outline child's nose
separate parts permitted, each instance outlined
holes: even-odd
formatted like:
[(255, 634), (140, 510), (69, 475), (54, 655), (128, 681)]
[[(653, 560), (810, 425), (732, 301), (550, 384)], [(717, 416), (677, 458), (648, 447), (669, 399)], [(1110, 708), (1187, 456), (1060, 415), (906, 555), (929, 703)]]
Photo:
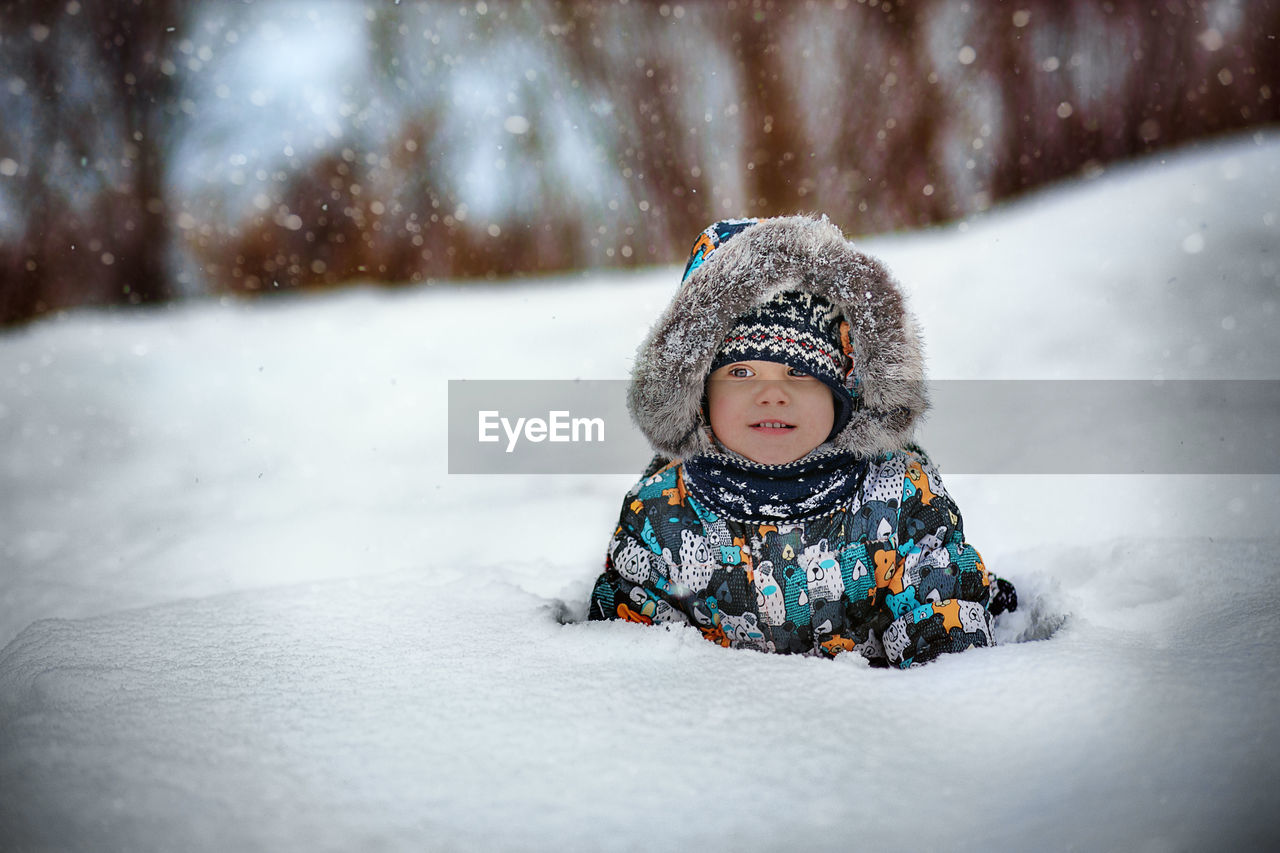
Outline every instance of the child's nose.
[(757, 403), (768, 405), (787, 405), (791, 400), (784, 381), (766, 380), (760, 380), (759, 387), (756, 392)]

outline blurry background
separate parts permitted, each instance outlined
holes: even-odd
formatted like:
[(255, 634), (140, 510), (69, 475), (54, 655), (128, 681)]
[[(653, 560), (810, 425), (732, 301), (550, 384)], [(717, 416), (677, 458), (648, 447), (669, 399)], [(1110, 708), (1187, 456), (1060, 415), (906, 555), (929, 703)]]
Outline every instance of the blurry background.
[(1111, 162), (1208, 135), (1280, 118), (1280, 2), (1231, 0), (1027, 0), (661, 3), (632, 0), (494, 2), (309, 0), (17, 0), (0, 11), (0, 324), (75, 305), (157, 302), (212, 292), (260, 293), (354, 281), (404, 283), (678, 262), (702, 226), (719, 217), (825, 211), (850, 234), (880, 233), (963, 217), (1058, 177), (1095, 175)]

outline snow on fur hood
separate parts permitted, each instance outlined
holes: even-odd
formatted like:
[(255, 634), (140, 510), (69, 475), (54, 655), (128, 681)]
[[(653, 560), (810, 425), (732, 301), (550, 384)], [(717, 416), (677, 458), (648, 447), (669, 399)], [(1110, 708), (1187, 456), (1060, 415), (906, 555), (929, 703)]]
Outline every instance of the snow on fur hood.
[(852, 418), (831, 442), (837, 448), (869, 457), (900, 449), (911, 441), (914, 424), (927, 408), (922, 348), (915, 322), (906, 307), (902, 293), (881, 262), (858, 251), (826, 217), (790, 216), (762, 220), (747, 226), (707, 253), (705, 260), (690, 273), (637, 352), (628, 399), (630, 413), (657, 452), (680, 460), (712, 449), (702, 415), (704, 388), (711, 363), (725, 335), (738, 317), (784, 290), (802, 290), (821, 296), (841, 311), (849, 324), (858, 393)]

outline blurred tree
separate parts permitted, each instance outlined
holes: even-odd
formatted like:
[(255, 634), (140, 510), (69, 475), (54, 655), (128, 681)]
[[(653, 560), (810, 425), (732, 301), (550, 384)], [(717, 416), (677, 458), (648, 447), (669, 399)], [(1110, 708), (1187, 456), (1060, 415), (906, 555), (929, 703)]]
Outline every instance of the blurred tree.
[(792, 89), (793, 81), (788, 78), (783, 38), (787, 30), (795, 25), (795, 4), (764, 2), (753, 7), (748, 14), (729, 15), (728, 28), (735, 58), (743, 70), (746, 96), (746, 167), (752, 174), (753, 192), (743, 213), (747, 215), (766, 216), (777, 210), (793, 211), (801, 207), (803, 176), (810, 165), (802, 155), (808, 148), (796, 115)]
[(0, 52), (0, 77), (8, 83), (0, 96), (0, 149), (14, 173), (3, 189), (21, 212), (5, 245), (0, 303), (0, 322), (8, 322), (60, 307), (85, 303), (152, 302), (170, 298), (174, 291), (167, 261), (171, 248), (166, 200), (167, 126), (177, 108), (178, 70), (170, 51), (179, 23), (175, 4), (167, 0), (74, 0), (61, 4), (21, 0), (7, 4), (0, 21), (4, 50)]
[(964, 216), (1063, 176), (1095, 173), (1114, 161), (1211, 134), (1280, 119), (1280, 0), (967, 0), (834, 0), (830, 3), (741, 0), (701, 3), (536, 0), (515, 4), (445, 0), (218, 3), (129, 0), (15, 0), (0, 11), (0, 321), (8, 323), (68, 304), (159, 301), (198, 287), (253, 293), (362, 280), (402, 282), (680, 261), (697, 231), (718, 217), (827, 212), (850, 234), (919, 226)]
[(1004, 7), (995, 22), (974, 17), (964, 23), (965, 43), (975, 48), (970, 74), (984, 74), (1002, 82), (1000, 103), (1005, 129), (990, 140), (988, 151), (999, 167), (992, 170), (989, 193), (992, 199), (1005, 198), (1063, 176), (1233, 128), (1280, 119), (1280, 107), (1273, 90), (1280, 78), (1280, 3), (1269, 0), (1248, 3), (1171, 0), (1157, 4), (1128, 0), (1099, 3), (1024, 0)]

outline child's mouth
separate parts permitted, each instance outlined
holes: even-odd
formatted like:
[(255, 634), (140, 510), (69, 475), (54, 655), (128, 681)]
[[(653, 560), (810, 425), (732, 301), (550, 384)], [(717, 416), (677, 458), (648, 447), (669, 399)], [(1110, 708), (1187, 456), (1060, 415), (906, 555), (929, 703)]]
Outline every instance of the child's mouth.
[(768, 433), (783, 432), (796, 428), (792, 425), (779, 421), (762, 421), (750, 425), (751, 430)]

